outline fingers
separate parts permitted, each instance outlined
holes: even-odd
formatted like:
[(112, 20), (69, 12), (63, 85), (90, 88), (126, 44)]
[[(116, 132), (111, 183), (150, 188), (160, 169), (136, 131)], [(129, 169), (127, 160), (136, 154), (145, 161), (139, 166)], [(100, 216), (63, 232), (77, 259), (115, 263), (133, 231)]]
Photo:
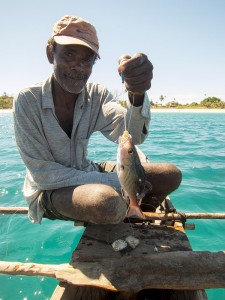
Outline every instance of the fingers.
[(124, 55), (123, 55), (119, 58), (118, 63), (120, 66), (122, 64), (131, 58), (131, 56), (126, 54)]
[(119, 64), (118, 70), (120, 74), (124, 73), (123, 74), (125, 82), (125, 86), (127, 90), (135, 94), (142, 94), (149, 89), (150, 89), (151, 85), (151, 81), (153, 77), (153, 66), (146, 55), (142, 53), (138, 53), (131, 57), (127, 54), (120, 57), (119, 60), (120, 66)]

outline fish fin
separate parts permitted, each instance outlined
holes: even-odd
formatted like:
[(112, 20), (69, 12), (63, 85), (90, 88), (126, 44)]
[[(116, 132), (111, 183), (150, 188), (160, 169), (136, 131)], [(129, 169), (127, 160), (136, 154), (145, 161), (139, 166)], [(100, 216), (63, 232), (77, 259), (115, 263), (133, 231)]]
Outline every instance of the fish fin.
[(122, 196), (124, 199), (127, 205), (128, 206), (130, 202), (128, 195), (125, 193), (123, 189), (121, 189), (121, 192)]
[(137, 200), (138, 198), (140, 202), (141, 201), (143, 197), (147, 194), (147, 192), (152, 190), (152, 185), (149, 181), (145, 181), (145, 186), (143, 190), (139, 195), (139, 193), (135, 196), (137, 196)]
[(135, 217), (139, 218), (144, 220), (145, 218), (145, 216), (142, 211), (140, 207), (136, 206), (129, 206), (128, 208), (126, 217), (128, 218)]
[(145, 189), (147, 189), (147, 191), (151, 191), (152, 189), (152, 184), (148, 181), (146, 179), (145, 184)]
[(144, 189), (139, 195), (139, 193), (136, 195), (138, 200), (140, 200), (146, 195), (147, 191)]

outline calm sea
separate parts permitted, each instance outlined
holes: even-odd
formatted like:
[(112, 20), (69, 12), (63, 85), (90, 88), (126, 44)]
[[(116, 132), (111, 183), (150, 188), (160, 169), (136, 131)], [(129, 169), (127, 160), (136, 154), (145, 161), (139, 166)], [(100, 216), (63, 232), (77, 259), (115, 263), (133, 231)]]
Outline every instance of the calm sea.
[[(209, 113), (162, 113), (152, 112), (151, 135), (140, 148), (153, 161), (167, 161), (175, 164), (183, 171), (183, 180), (180, 188), (170, 196), (177, 210), (189, 212), (225, 212), (225, 114)], [(43, 220), (42, 225), (35, 225), (30, 223), (25, 215), (0, 215), (0, 260), (57, 264), (69, 262), (72, 253), (83, 233), (83, 227), (75, 227), (72, 222)], [(21, 192), (25, 173), (25, 169), (17, 150), (13, 133), (12, 112), (0, 112), (0, 206), (26, 206)], [(0, 300), (28, 300), (49, 299), (57, 284), (56, 280), (43, 277), (4, 276), (0, 274)], [(194, 250), (205, 250), (216, 251), (225, 250), (225, 220), (195, 220), (196, 230), (187, 232)], [(109, 142), (100, 134), (96, 134), (91, 140), (89, 147), (89, 157), (97, 161), (109, 159), (113, 161), (116, 157), (117, 146)], [(207, 290), (209, 300), (225, 300), (225, 289)]]

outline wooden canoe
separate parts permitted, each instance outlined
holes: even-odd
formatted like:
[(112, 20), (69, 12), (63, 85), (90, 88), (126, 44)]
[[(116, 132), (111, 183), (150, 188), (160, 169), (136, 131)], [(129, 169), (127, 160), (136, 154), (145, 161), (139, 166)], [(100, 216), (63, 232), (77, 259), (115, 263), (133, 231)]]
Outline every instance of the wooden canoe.
[[(68, 300), (72, 299), (81, 300), (105, 300), (116, 299), (114, 300), (130, 299), (185, 300), (206, 300), (207, 298), (205, 291), (198, 282), (199, 275), (193, 274), (189, 262), (195, 260), (197, 264), (200, 260), (201, 254), (195, 258), (190, 256), (193, 252), (184, 230), (184, 224), (178, 221), (155, 221), (151, 222), (148, 218), (148, 222), (142, 223), (126, 223), (115, 225), (88, 225), (78, 246), (74, 252), (70, 263), (71, 267), (75, 268), (80, 271), (71, 275), (67, 272), (63, 275), (61, 272), (61, 279), (50, 300)], [(114, 251), (112, 244), (115, 240), (122, 239), (130, 235), (134, 236), (140, 240), (140, 244), (134, 249), (128, 246), (127, 248), (121, 251)], [(166, 213), (176, 213), (169, 199), (165, 199), (164, 208)], [(186, 267), (183, 263), (185, 257)], [(201, 270), (200, 264), (197, 269)], [(186, 260), (189, 255), (190, 260)]]

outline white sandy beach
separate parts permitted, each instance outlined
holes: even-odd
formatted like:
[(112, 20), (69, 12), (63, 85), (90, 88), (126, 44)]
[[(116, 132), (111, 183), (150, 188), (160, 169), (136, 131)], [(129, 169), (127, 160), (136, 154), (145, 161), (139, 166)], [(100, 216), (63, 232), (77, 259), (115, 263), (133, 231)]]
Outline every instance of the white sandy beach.
[(6, 113), (11, 112), (14, 110), (10, 109), (0, 109), (1, 114), (2, 113)]

